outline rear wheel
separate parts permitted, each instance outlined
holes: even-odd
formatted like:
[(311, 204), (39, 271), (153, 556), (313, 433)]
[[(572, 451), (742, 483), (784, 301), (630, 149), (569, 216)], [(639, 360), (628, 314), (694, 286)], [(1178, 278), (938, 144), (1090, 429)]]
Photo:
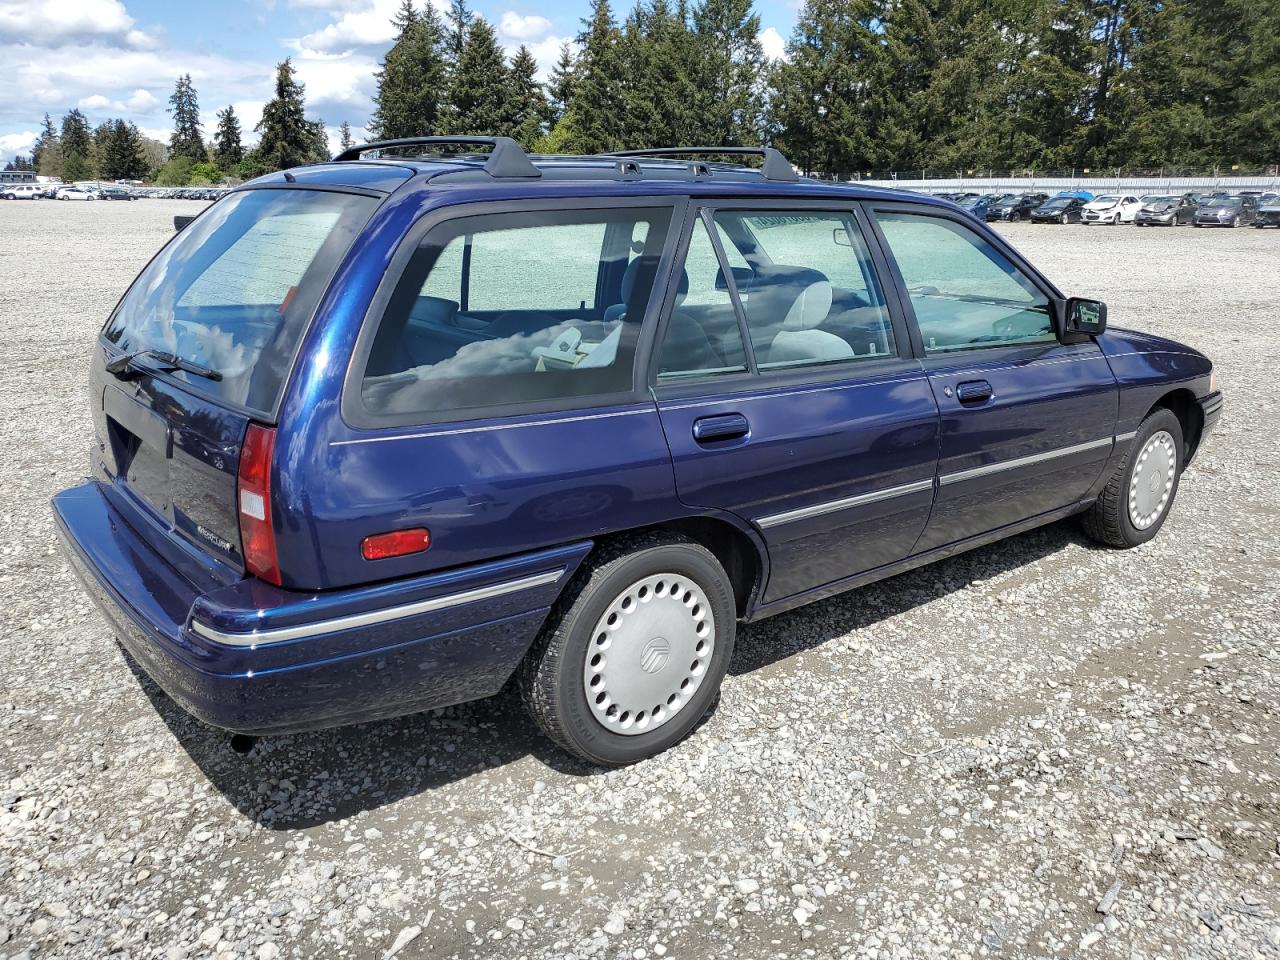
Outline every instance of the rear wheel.
[(661, 752), (685, 738), (715, 700), (733, 650), (737, 613), (729, 580), (716, 558), (702, 546), (687, 540), (651, 535), (626, 540), (604, 547), (574, 579), (521, 668), (520, 685), (527, 708), (542, 731), (565, 750), (589, 762), (611, 766), (630, 764)]
[(1145, 419), (1138, 430), (1128, 454), (1117, 468), (1095, 503), (1083, 517), (1084, 531), (1094, 540), (1118, 548), (1134, 547), (1151, 540), (1163, 525), (1176, 496), (1183, 464), (1183, 435), (1180, 421), (1169, 409), (1158, 408)]

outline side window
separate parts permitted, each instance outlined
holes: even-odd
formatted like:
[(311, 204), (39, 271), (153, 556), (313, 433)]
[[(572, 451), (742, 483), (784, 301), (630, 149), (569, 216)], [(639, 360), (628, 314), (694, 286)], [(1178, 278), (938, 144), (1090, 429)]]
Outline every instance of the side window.
[(658, 378), (660, 382), (683, 378), (745, 372), (747, 368), (745, 351), (737, 315), (721, 270), (720, 263), (703, 221), (699, 220), (693, 229), (675, 302), (658, 357)]
[(908, 291), (927, 355), (992, 347), (1055, 342), (1047, 299), (1036, 286), (993, 245), (969, 228), (954, 221), (928, 215), (882, 212), (876, 215)]
[(720, 210), (714, 216), (728, 247), (737, 251), (748, 264), (748, 276), (734, 272), (758, 369), (766, 370), (880, 358), (897, 353), (891, 322), (860, 228), (852, 213), (801, 210), (751, 211)]
[(360, 388), (365, 409), (377, 417), (440, 419), (458, 410), (631, 391), (636, 343), (669, 227), (670, 210), (622, 208), (607, 210), (544, 211), (457, 218), (440, 223), (423, 238), (397, 283), (368, 350)]

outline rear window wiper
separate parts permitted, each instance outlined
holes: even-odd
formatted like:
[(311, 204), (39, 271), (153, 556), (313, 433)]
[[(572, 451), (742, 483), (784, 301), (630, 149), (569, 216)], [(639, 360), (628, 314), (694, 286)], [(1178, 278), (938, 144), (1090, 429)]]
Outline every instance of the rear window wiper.
[(108, 362), (105, 369), (109, 373), (123, 379), (138, 371), (132, 366), (135, 359), (145, 357), (155, 362), (160, 369), (179, 369), (212, 381), (219, 381), (224, 378), (221, 372), (169, 352), (150, 349), (144, 349), (124, 354)]

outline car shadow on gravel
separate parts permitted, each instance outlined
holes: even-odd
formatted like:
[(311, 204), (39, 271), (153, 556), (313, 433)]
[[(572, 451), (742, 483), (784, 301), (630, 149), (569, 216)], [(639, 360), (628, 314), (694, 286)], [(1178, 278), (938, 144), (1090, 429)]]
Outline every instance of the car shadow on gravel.
[[(575, 777), (600, 773), (603, 768), (579, 762), (555, 748), (538, 733), (511, 687), (488, 699), (410, 716), (302, 734), (261, 738), (251, 752), (243, 756), (232, 750), (228, 734), (200, 723), (176, 706), (122, 649), (127, 663), (173, 736), (211, 783), (243, 815), (272, 830), (301, 829), (339, 820), (474, 777), (500, 776), (502, 768), (530, 757), (555, 771)], [(741, 629), (729, 673), (743, 675), (948, 595), (1086, 541), (1071, 521), (1054, 524)]]

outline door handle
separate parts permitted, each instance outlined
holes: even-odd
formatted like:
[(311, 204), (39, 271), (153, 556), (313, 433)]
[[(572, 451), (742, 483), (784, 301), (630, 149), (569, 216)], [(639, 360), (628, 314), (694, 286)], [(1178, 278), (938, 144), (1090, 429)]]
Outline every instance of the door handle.
[(745, 437), (749, 432), (749, 423), (745, 416), (735, 413), (698, 418), (693, 422), (692, 431), (695, 440), (701, 443)]
[(993, 389), (990, 383), (984, 380), (962, 382), (956, 388), (956, 396), (960, 403), (966, 405), (977, 405), (985, 402), (993, 397)]

